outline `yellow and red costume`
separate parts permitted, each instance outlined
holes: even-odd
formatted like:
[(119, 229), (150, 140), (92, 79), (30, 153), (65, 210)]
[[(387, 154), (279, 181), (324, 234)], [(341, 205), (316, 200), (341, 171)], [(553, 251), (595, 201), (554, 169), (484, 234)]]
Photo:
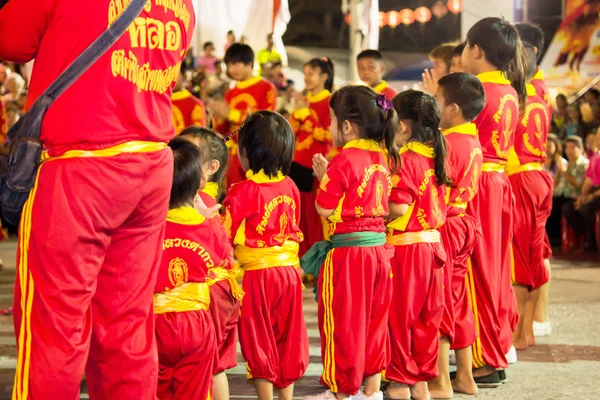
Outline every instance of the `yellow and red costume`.
[[(218, 204), (217, 199), (219, 195), (219, 185), (215, 182), (207, 182), (205, 188), (199, 191), (198, 190), (198, 194), (206, 206), (210, 208)], [(211, 218), (213, 218), (220, 222), (221, 218), (218, 211), (216, 211)]]
[(194, 96), (188, 90), (183, 90), (173, 93), (171, 99), (173, 111), (172, 112), (173, 123), (175, 128), (176, 135), (178, 135), (186, 128), (190, 126), (206, 126), (207, 121), (205, 104), (202, 100)]
[(447, 191), (447, 217), (446, 222), (440, 229), (442, 240), (447, 257), (444, 272), (444, 313), (440, 329), (441, 335), (449, 338), (453, 349), (462, 349), (471, 345), (477, 338), (473, 311), (470, 305), (470, 299), (473, 295), (472, 281), (465, 279), (470, 263), (469, 258), (480, 235), (477, 221), (470, 215), (466, 214), (467, 206), (477, 193), (483, 158), (481, 146), (478, 138), (476, 125), (472, 123), (467, 123), (444, 130), (450, 167), (450, 176), (455, 186)]
[[(218, 124), (219, 132), (225, 136), (234, 132), (242, 125), (249, 113), (264, 110), (276, 111), (277, 89), (272, 83), (259, 76), (238, 83), (226, 93), (224, 100), (230, 106), (230, 111), (227, 122)], [(238, 156), (237, 135), (235, 135), (227, 143), (230, 148), (230, 154), (227, 172), (227, 184), (229, 188), (234, 184), (245, 180), (245, 172), (241, 164)]]
[(322, 208), (335, 211), (329, 218), (331, 238), (349, 236), (353, 234), (374, 233), (382, 236), (382, 245), (342, 246), (329, 251), (318, 277), (318, 313), (324, 371), (320, 381), (334, 392), (352, 395), (357, 393), (365, 377), (381, 373), (389, 363), (389, 334), (387, 326), (392, 287), (390, 269), (391, 247), (385, 244), (385, 227), (383, 219), (388, 213), (388, 199), (392, 184), (384, 153), (376, 141), (361, 139), (347, 143), (336, 157), (329, 163), (326, 175), (322, 178), (316, 202)]
[[(149, 2), (128, 31), (52, 104), (45, 115), (41, 131), (41, 141), (47, 150), (21, 219), (14, 303), (18, 358), (14, 390), (15, 399), (42, 398), (78, 399), (84, 368), (90, 397), (98, 399), (150, 399), (156, 396), (158, 366), (152, 300), (160, 258), (173, 171), (173, 157), (166, 144), (174, 135), (171, 113), (171, 93), (194, 31), (195, 15), (191, 0), (162, 6)], [(26, 108), (123, 12), (123, 2), (99, 1), (10, 0), (0, 11), (0, 37), (11, 37), (0, 42), (0, 59), (22, 63), (35, 59)]]
[(376, 86), (372, 89), (377, 93), (380, 94), (384, 94), (387, 99), (391, 101), (391, 99), (392, 101), (397, 94), (397, 92), (392, 88), (391, 88), (385, 80), (383, 80)]
[(231, 187), (224, 202), (225, 212), (223, 222), (235, 247), (235, 256), (244, 270), (243, 288), (245, 293), (240, 312), (239, 333), (242, 353), (247, 363), (248, 379), (264, 379), (272, 382), (275, 388), (285, 388), (303, 376), (308, 366), (309, 358), (308, 336), (302, 308), (303, 288), (299, 266), (298, 249), (303, 236), (299, 228), (300, 212), (300, 196), (292, 180), (279, 173), (277, 177), (270, 177), (262, 170), (258, 172), (248, 171), (246, 180)]
[(548, 117), (551, 121), (553, 109), (552, 107), (551, 98), (546, 82), (545, 82), (542, 70), (538, 67), (536, 74), (532, 78), (530, 82), (534, 87), (536, 93), (543, 101), (546, 104)]
[(395, 185), (391, 192), (390, 203), (409, 205), (407, 213), (388, 224), (388, 243), (394, 246), (394, 256), (392, 260), (393, 286), (393, 293), (390, 311), (389, 327), (391, 343), (391, 361), (384, 375), (386, 380), (412, 385), (419, 381), (429, 381), (437, 376), (437, 366), (439, 342), (438, 335), (444, 308), (443, 272), (446, 256), (441, 240), (439, 229), (446, 221), (445, 186), (437, 186), (434, 168), (434, 153), (432, 148), (417, 142), (410, 142), (400, 150), (402, 165), (399, 175), (394, 176)]
[(514, 264), (513, 283), (525, 286), (532, 290), (538, 288), (548, 281), (549, 277), (548, 271), (544, 264), (544, 259), (550, 257), (551, 253), (546, 234), (545, 226), (552, 209), (552, 198), (554, 185), (552, 177), (543, 169), (546, 157), (546, 145), (549, 127), (546, 103), (537, 95), (533, 85), (527, 84), (527, 104), (522, 119), (517, 127), (514, 148), (509, 154), (506, 170), (515, 196), (515, 205), (513, 215), (513, 240), (512, 244)]
[(158, 399), (208, 399), (212, 397), (212, 377), (218, 363), (217, 344), (213, 322), (209, 309), (211, 302), (211, 294), (208, 281), (210, 269), (230, 263), (231, 248), (225, 231), (218, 222), (202, 217), (192, 206), (168, 210), (162, 256), (154, 292), (155, 331), (158, 349), (159, 373), (157, 395)]
[[(300, 227), (304, 235), (304, 240), (300, 245), (300, 257), (310, 249), (314, 243), (323, 240), (324, 233), (322, 220), (314, 207), (318, 182), (314, 176), (312, 169), (312, 160), (314, 155), (321, 154), (326, 158), (333, 145), (333, 141), (329, 129), (331, 122), (329, 103), (332, 94), (326, 89), (316, 95), (308, 94), (307, 99), (310, 107), (294, 111), (290, 123), (296, 135), (295, 151), (292, 175), (300, 189), (302, 215), (300, 221)], [(304, 185), (299, 181), (307, 181)]]
[(467, 213), (480, 223), (482, 237), (478, 240), (471, 257), (472, 267), (467, 276), (475, 288), (475, 296), (472, 298), (479, 338), (473, 346), (473, 359), (474, 367), (481, 367), (487, 364), (495, 368), (506, 368), (507, 364), (505, 356), (512, 344), (512, 331), (518, 321), (515, 298), (511, 283), (511, 275), (512, 211), (514, 198), (508, 179), (504, 171), (509, 151), (513, 146), (516, 127), (519, 120), (519, 107), (517, 94), (501, 71), (493, 71), (477, 75), (483, 85), (486, 97), (486, 104), (484, 109), (475, 120), (483, 153), (482, 171), (479, 183), (479, 190), (468, 206)]

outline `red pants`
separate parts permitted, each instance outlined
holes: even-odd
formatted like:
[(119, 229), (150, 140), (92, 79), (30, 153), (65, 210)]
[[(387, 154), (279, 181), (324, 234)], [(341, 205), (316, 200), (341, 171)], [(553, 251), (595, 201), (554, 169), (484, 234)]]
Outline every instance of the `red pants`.
[(544, 263), (547, 243), (547, 237), (545, 228), (546, 222), (551, 212), (552, 206), (553, 181), (548, 173), (541, 171), (527, 171), (511, 175), (509, 178), (515, 197), (513, 241), (514, 273), (514, 283), (525, 286), (532, 290), (539, 288), (548, 281), (549, 275)]
[(446, 258), (442, 243), (419, 243), (403, 246), (395, 246), (395, 253), (392, 262), (393, 284), (393, 295), (390, 310), (389, 327), (392, 353), (391, 361), (385, 373), (385, 380), (411, 385), (421, 381), (428, 381), (434, 379), (438, 373), (437, 367), (439, 346), (439, 331), (444, 309), (443, 268)]
[(237, 154), (232, 154), (230, 150), (226, 174), (226, 184), (228, 189), (234, 184), (246, 180), (246, 172), (242, 166), (242, 165)]
[(468, 263), (474, 247), (480, 235), (477, 231), (476, 221), (470, 216), (466, 215), (447, 218), (446, 223), (441, 229), (442, 239), (447, 256), (444, 274), (444, 313), (440, 329), (441, 334), (450, 338), (452, 349), (463, 349), (474, 343), (477, 337), (473, 311), (469, 303), (469, 295), (467, 291), (466, 277), (468, 270)]
[(322, 219), (317, 212), (315, 207), (316, 193), (317, 188), (310, 192), (304, 192), (300, 191), (301, 205), (301, 213), (300, 224), (299, 226), (304, 235), (304, 239), (300, 244), (299, 256), (301, 257), (317, 242), (324, 240), (323, 227)]
[(239, 328), (240, 341), (242, 353), (246, 361), (249, 379), (265, 379), (272, 382), (277, 389), (285, 388), (303, 376), (309, 364), (309, 351), (308, 334), (303, 313), (303, 288), (300, 270), (293, 267), (277, 267), (261, 270), (245, 271), (243, 285), (245, 295), (242, 301)]
[(237, 337), (237, 329), (239, 318), (240, 303), (232, 296), (230, 286), (227, 281), (219, 281), (210, 287), (211, 301), (209, 310), (212, 317), (217, 340), (218, 356), (218, 366), (214, 373), (215, 375), (237, 366), (237, 351), (236, 347)]
[(476, 368), (486, 365), (496, 368), (506, 368), (507, 364), (505, 356), (512, 343), (512, 332), (511, 327), (516, 315), (516, 302), (511, 283), (511, 263), (510, 252), (512, 237), (512, 213), (513, 196), (508, 179), (504, 173), (490, 172), (483, 172), (480, 179), (478, 193), (470, 203), (467, 212), (480, 222), (482, 237), (477, 242), (472, 255), (472, 271), (468, 278), (474, 285), (473, 308), (478, 328), (478, 338), (473, 347), (473, 363)]
[(45, 162), (39, 171), (37, 184), (32, 191), (21, 220), (14, 304), (14, 316), (19, 355), (14, 391), (24, 399), (52, 398), (69, 400), (78, 399), (80, 385), (85, 368), (90, 397), (96, 399), (154, 399), (156, 395), (158, 364), (154, 331), (153, 296), (173, 172), (173, 158), (170, 150), (142, 154), (123, 154), (115, 157), (58, 159)]
[(318, 284), (319, 295), (318, 316), (321, 340), (321, 351), (324, 368), (321, 382), (330, 388), (332, 392), (353, 395), (357, 393), (364, 378), (381, 373), (389, 363), (390, 357), (389, 333), (387, 328), (392, 289), (390, 262), (392, 255), (392, 248), (388, 245), (377, 247), (358, 247), (340, 248), (330, 251), (319, 275)]
[(160, 314), (155, 316), (156, 333), (159, 361), (159, 372), (157, 396), (159, 400), (206, 400), (212, 398), (212, 379), (213, 373), (218, 364), (216, 336), (209, 311), (189, 311)]

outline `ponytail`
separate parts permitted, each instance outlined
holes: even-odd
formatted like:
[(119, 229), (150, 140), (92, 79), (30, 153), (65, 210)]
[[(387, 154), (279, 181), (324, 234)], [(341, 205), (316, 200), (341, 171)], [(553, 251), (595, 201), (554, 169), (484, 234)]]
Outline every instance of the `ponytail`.
[(383, 133), (383, 142), (387, 151), (388, 157), (388, 165), (391, 173), (393, 174), (400, 170), (401, 166), (401, 158), (395, 143), (395, 136), (398, 130), (398, 117), (396, 111), (392, 108), (386, 111), (382, 110), (384, 114)]
[(325, 89), (329, 91), (329, 92), (333, 92), (334, 80), (334, 66), (333, 62), (330, 58), (326, 57), (320, 58), (314, 58), (305, 64), (305, 66), (309, 66), (314, 69), (319, 69), (322, 73), (327, 75), (327, 79), (324, 84)]
[(526, 100), (527, 96), (526, 91), (526, 85), (527, 79), (526, 75), (527, 67), (527, 52), (521, 40), (518, 40), (516, 51), (516, 56), (511, 61), (506, 72), (507, 77), (510, 81), (512, 86), (516, 91), (518, 95), (520, 108), (524, 109), (526, 105)]

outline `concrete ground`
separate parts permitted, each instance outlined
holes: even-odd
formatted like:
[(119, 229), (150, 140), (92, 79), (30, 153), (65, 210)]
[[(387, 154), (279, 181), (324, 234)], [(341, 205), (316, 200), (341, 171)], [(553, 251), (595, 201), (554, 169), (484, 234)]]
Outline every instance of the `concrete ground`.
[[(509, 382), (499, 388), (481, 390), (476, 399), (537, 400), (572, 399), (600, 399), (597, 386), (600, 379), (600, 262), (566, 261), (554, 260), (550, 312), (553, 328), (552, 336), (539, 339), (538, 345), (523, 352), (519, 352), (519, 362), (508, 369)], [(305, 377), (297, 383), (295, 396), (300, 398), (304, 395), (321, 391), (318, 378), (322, 370), (319, 343), (316, 304), (313, 299), (311, 288), (305, 291), (305, 313), (309, 330), (311, 362)], [(0, 316), (0, 400), (10, 399), (17, 354), (13, 333), (12, 316)], [(10, 240), (0, 243), (0, 254), (5, 266), (0, 273), (0, 309), (11, 305), (14, 278), (16, 241)], [(253, 388), (245, 379), (245, 367), (240, 353), (238, 367), (230, 371), (231, 399), (255, 399)], [(81, 398), (87, 398), (84, 383)], [(456, 399), (466, 399), (470, 397), (456, 395)]]

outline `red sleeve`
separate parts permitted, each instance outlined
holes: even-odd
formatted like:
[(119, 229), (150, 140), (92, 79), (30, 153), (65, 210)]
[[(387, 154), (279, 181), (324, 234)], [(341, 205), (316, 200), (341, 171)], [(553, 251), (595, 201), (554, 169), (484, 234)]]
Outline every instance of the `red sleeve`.
[(10, 0), (0, 11), (0, 53), (0, 59), (3, 59), (19, 63), (25, 63), (35, 58), (40, 43), (53, 12), (55, 0)]
[(230, 190), (228, 196), (224, 199), (223, 204), (225, 211), (222, 218), (222, 226), (226, 229), (229, 238), (232, 243), (243, 220), (250, 216), (249, 208), (246, 201), (245, 204), (243, 199), (251, 197), (247, 187), (240, 187), (243, 186), (247, 186), (242, 183), (233, 186)]
[[(295, 134), (303, 137), (308, 136), (312, 136), (314, 140), (328, 144), (332, 144), (333, 141), (329, 127), (323, 126), (314, 110), (305, 107), (304, 109), (296, 110), (290, 118), (290, 124), (294, 130)], [(303, 150), (301, 142), (300, 145), (296, 147), (296, 151)]]
[(201, 100), (198, 100), (192, 111), (192, 124), (194, 125), (201, 126), (203, 127), (207, 125), (206, 120), (206, 110), (204, 104)]
[(276, 87), (271, 83), (266, 81), (267, 85), (266, 95), (264, 107), (261, 109), (265, 110), (276, 111), (276, 106), (278, 94)]
[(322, 179), (320, 185), (320, 189), (317, 194), (316, 202), (321, 207), (328, 210), (335, 209), (338, 207), (340, 201), (348, 187), (348, 180), (346, 174), (348, 169), (347, 165), (345, 169), (342, 162), (335, 162), (341, 158), (338, 156), (337, 158), (331, 161), (328, 167), (327, 172)]
[(392, 189), (389, 201), (390, 203), (399, 204), (412, 204), (416, 199), (418, 195), (418, 188), (414, 181), (411, 165), (407, 157), (402, 157), (402, 167), (399, 174), (399, 181)]

